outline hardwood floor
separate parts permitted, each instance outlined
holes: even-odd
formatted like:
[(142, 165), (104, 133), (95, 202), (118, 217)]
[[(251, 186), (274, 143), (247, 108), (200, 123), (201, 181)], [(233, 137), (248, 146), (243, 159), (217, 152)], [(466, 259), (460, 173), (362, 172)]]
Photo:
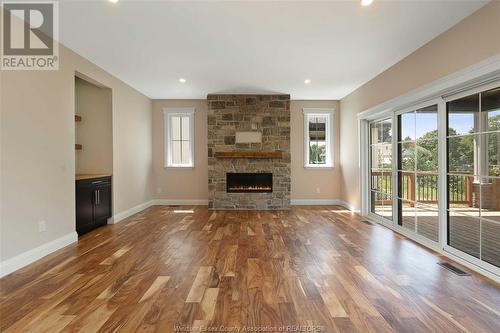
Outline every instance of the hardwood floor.
[(210, 211), (205, 207), (178, 207), (154, 206), (114, 226), (106, 226), (83, 236), (77, 244), (69, 246), (15, 273), (0, 280), (0, 330), (7, 332), (98, 332), (174, 332), (176, 328), (187, 329), (202, 326), (213, 328), (223, 325), (229, 332), (233, 327), (258, 329), (265, 332), (294, 331), (286, 326), (299, 325), (316, 332), (500, 332), (500, 286), (475, 274), (463, 278), (435, 264), (446, 259), (381, 226), (363, 223), (361, 218), (340, 207), (294, 207), (289, 211)]

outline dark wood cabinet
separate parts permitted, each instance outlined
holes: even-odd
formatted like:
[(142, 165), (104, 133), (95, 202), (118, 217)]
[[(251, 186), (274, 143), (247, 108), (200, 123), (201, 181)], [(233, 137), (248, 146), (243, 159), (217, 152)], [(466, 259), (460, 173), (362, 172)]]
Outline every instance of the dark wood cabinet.
[(76, 230), (79, 235), (83, 233), (92, 229), (94, 219), (93, 218), (95, 190), (94, 186), (92, 186), (90, 181), (85, 180), (81, 180), (76, 182)]
[(111, 198), (112, 194), (111, 189), (111, 177), (101, 177), (97, 178), (93, 178), (80, 180), (76, 180), (76, 230), (79, 235), (83, 234), (107, 223), (107, 219), (111, 217), (111, 212), (112, 202)]

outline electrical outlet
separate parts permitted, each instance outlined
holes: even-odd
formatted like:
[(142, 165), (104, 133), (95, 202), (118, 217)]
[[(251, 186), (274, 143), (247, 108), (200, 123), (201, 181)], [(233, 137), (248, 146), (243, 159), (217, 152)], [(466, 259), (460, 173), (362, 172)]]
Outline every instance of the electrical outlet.
[(38, 224), (38, 230), (41, 234), (41, 232), (45, 232), (46, 230), (46, 222), (44, 221), (39, 221)]
[(316, 193), (321, 193), (321, 189), (319, 187), (317, 188), (316, 189)]
[(162, 193), (162, 189), (163, 188), (159, 187), (157, 189), (157, 194), (158, 194)]

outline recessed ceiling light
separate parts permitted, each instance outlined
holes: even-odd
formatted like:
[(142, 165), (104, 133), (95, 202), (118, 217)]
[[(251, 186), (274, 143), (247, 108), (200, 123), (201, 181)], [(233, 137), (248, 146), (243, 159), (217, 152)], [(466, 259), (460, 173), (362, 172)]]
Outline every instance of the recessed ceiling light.
[(116, 3), (120, 0), (107, 0), (112, 3)]
[(373, 0), (361, 0), (361, 5), (366, 7), (367, 6), (371, 5), (373, 2)]
[(186, 79), (182, 78), (179, 78), (179, 82), (182, 83), (186, 83)]
[(311, 80), (309, 79), (307, 79), (303, 82), (306, 84), (310, 84), (311, 82)]

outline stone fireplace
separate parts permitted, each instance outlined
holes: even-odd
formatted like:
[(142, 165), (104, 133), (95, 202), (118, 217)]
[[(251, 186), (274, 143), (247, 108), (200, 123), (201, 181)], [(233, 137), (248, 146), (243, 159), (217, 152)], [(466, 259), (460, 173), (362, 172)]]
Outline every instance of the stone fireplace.
[(224, 95), (212, 94), (207, 96), (208, 106), (208, 174), (209, 208), (214, 209), (288, 209), (290, 205), (290, 95)]

